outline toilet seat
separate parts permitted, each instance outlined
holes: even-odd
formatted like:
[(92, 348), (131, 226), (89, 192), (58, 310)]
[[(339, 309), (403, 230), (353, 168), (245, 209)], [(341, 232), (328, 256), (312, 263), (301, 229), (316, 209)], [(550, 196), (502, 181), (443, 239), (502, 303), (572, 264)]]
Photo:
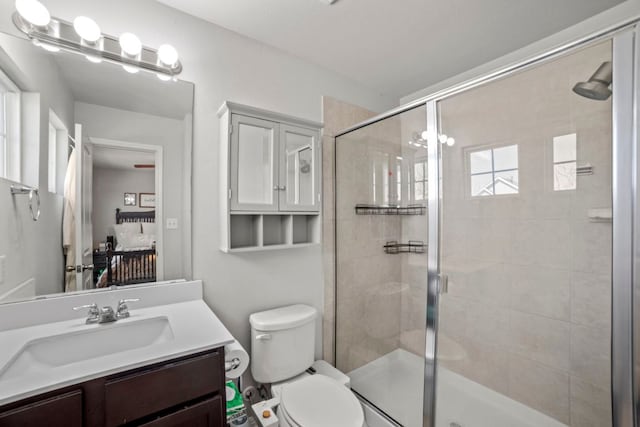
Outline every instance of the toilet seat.
[(351, 391), (331, 378), (321, 375), (312, 375), (283, 386), (280, 405), (281, 415), (292, 425), (300, 427), (362, 427), (364, 423), (364, 413), (358, 400)]

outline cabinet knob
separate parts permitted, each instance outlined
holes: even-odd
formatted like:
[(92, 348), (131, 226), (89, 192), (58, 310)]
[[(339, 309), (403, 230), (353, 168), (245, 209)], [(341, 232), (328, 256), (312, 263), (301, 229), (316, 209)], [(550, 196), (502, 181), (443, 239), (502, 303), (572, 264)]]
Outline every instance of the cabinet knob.
[(279, 186), (275, 185), (273, 188), (274, 191), (278, 191), (280, 189)]

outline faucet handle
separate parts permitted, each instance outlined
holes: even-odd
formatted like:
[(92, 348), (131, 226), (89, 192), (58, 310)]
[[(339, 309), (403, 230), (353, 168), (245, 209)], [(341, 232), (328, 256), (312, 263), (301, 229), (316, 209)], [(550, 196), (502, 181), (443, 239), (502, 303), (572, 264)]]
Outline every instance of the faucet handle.
[(98, 320), (100, 313), (98, 307), (96, 303), (91, 303), (93, 304), (89, 304), (75, 307), (72, 309), (76, 311), (84, 309), (88, 309), (88, 316), (86, 320), (86, 323), (93, 323)]
[(129, 299), (121, 299), (118, 304), (116, 315), (117, 318), (126, 318), (130, 316), (127, 303), (140, 301), (140, 299), (138, 298), (131, 298)]

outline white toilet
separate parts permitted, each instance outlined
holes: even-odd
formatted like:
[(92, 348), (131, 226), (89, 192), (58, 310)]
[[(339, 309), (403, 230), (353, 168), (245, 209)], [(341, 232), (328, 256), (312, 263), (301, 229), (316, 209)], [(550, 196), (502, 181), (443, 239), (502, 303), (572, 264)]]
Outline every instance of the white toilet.
[[(348, 377), (324, 361), (314, 361), (315, 337), (315, 320), (318, 312), (312, 307), (299, 304), (256, 313), (250, 315), (251, 333), (251, 372), (257, 382), (271, 385), (273, 399), (252, 406), (262, 426), (301, 427), (366, 427), (363, 410), (358, 400), (350, 390)], [(278, 408), (276, 414), (271, 413), (274, 407)]]

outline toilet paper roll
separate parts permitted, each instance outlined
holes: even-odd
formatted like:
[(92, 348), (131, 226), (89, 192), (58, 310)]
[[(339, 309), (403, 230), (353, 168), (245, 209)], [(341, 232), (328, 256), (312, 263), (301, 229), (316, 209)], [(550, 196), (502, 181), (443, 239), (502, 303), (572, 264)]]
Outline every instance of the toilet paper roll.
[(248, 368), (250, 359), (248, 354), (242, 346), (236, 341), (225, 346), (225, 364), (226, 378), (231, 379), (235, 379), (241, 376), (246, 370)]

